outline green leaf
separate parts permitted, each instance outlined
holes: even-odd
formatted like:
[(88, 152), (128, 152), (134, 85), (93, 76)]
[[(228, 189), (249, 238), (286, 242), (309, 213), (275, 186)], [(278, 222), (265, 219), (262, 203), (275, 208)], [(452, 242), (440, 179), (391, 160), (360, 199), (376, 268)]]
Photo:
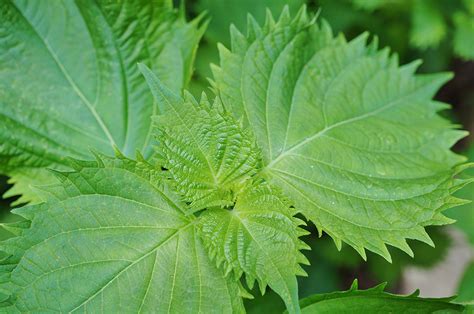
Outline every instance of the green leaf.
[(239, 191), (244, 182), (254, 175), (259, 165), (259, 157), (254, 140), (250, 133), (242, 130), (232, 116), (224, 111), (217, 102), (210, 106), (204, 93), (199, 104), (189, 92), (182, 98), (166, 88), (150, 70), (144, 66), (139, 65), (150, 86), (161, 113), (155, 119), (157, 131), (157, 143), (156, 152), (163, 167), (169, 170), (173, 179), (177, 184), (177, 189), (191, 205), (193, 211), (214, 206), (231, 206), (234, 202), (234, 194)]
[(454, 130), (451, 124), (437, 115), (437, 111), (447, 108), (446, 104), (431, 100), (436, 91), (452, 75), (448, 74), (414, 75), (419, 62), (398, 66), (397, 58), (386, 49), (378, 51), (376, 42), (366, 45), (366, 34), (348, 42), (341, 36), (334, 37), (326, 22), (319, 26), (302, 9), (293, 20), (286, 9), (276, 24), (270, 17), (262, 27), (250, 21), (248, 36), (232, 29), (232, 51), (220, 46), (220, 67), (214, 67), (214, 86), (224, 106), (233, 112), (234, 116), (252, 129), (263, 152), (264, 168), (260, 175), (283, 190), (298, 210), (334, 239), (338, 248), (344, 240), (365, 257), (365, 248), (391, 259), (385, 244), (391, 245), (413, 254), (404, 239), (409, 238), (431, 243), (424, 226), (450, 223), (440, 212), (461, 202), (451, 196), (452, 192), (467, 182), (452, 179), (463, 167), (454, 167), (463, 162), (464, 158), (453, 153), (448, 149), (467, 132)]
[(298, 263), (308, 263), (305, 257), (298, 251), (307, 247), (298, 237), (307, 233), (298, 226), (304, 222), (292, 216), (296, 214), (278, 190), (262, 182), (252, 184), (252, 178), (259, 167), (259, 159), (253, 138), (246, 130), (242, 130), (233, 117), (222, 108), (218, 101), (211, 105), (203, 93), (200, 104), (188, 93), (181, 97), (169, 91), (147, 67), (139, 65), (149, 84), (161, 113), (156, 117), (158, 162), (171, 173), (170, 179), (176, 183), (176, 188), (190, 205), (192, 212), (207, 209), (200, 214), (198, 225), (203, 239), (212, 257), (216, 259), (219, 267), (223, 266), (227, 274), (233, 270), (237, 281), (245, 272), (248, 286), (252, 288), (256, 278), (263, 294), (267, 285), (280, 294), (291, 313), (299, 312), (296, 274), (305, 275)]
[[(474, 38), (474, 12), (468, 13), (460, 12), (454, 13), (453, 19), (455, 26), (454, 36), (453, 40), (454, 44), (454, 50), (456, 54), (467, 60), (474, 60), (474, 46), (472, 43), (472, 38)], [(474, 4), (471, 5), (474, 6)]]
[(437, 46), (444, 38), (446, 35), (447, 29), (446, 23), (442, 14), (442, 10), (434, 2), (427, 0), (414, 0), (412, 10), (411, 8), (412, 18), (412, 24), (410, 38), (412, 44), (419, 48), (424, 49)]
[(474, 262), (472, 262), (467, 268), (464, 273), (463, 277), (459, 285), (458, 292), (458, 296), (456, 297), (456, 301), (459, 302), (467, 302), (474, 303)]
[(206, 12), (206, 16), (209, 16), (210, 22), (197, 51), (195, 66), (195, 74), (189, 88), (193, 95), (199, 96), (203, 90), (208, 89), (208, 83), (207, 78), (211, 76), (210, 64), (214, 64), (218, 62), (218, 52), (215, 48), (217, 43), (222, 43), (227, 45), (230, 41), (229, 27), (233, 25), (239, 28), (244, 28), (246, 24), (248, 16), (251, 15), (258, 21), (264, 21), (265, 17), (267, 11), (277, 15), (285, 5), (289, 6), (291, 10), (297, 10), (307, 0), (260, 0), (256, 1), (252, 0), (198, 0), (196, 1), (188, 1), (190, 9), (193, 13)]
[(451, 313), (462, 313), (466, 308), (462, 305), (456, 304), (449, 302), (454, 298), (433, 299), (435, 298), (420, 298), (417, 291), (411, 295), (403, 296), (396, 295), (384, 292), (385, 283), (367, 290), (358, 290), (357, 279), (349, 290), (342, 292), (337, 292), (312, 296), (301, 300), (302, 313), (401, 313), (432, 313), (436, 312)]
[(14, 185), (1, 196), (5, 199), (11, 197), (20, 196), (17, 200), (12, 203), (12, 205), (16, 205), (31, 202), (40, 202), (40, 197), (36, 194), (34, 186), (40, 186), (50, 184), (51, 182), (55, 182), (54, 176), (51, 172), (47, 171), (42, 167), (19, 167), (17, 168), (12, 168), (6, 171), (10, 177), (7, 182)]
[[(456, 220), (454, 226), (458, 228), (464, 232), (468, 239), (470, 243), (474, 246), (474, 183), (472, 183), (467, 186), (454, 194), (460, 198), (465, 199), (471, 201), (456, 208), (450, 209), (447, 213), (448, 217)], [(474, 163), (474, 145), (471, 145), (470, 149), (465, 154), (468, 158), (470, 163)], [(463, 173), (467, 176), (474, 177), (474, 168), (470, 168)]]
[(298, 286), (295, 275), (307, 275), (298, 263), (309, 264), (307, 260), (299, 250), (309, 247), (297, 238), (307, 232), (297, 226), (305, 223), (293, 216), (295, 213), (284, 198), (278, 191), (264, 183), (250, 185), (237, 196), (237, 202), (232, 210), (218, 209), (209, 209), (200, 216), (199, 229), (204, 242), (219, 265), (224, 267), (227, 273), (233, 271), (237, 280), (241, 277), (242, 273), (246, 273), (246, 280), (249, 287), (253, 288), (255, 278), (258, 282), (263, 296), (267, 284), (282, 297), (290, 313), (299, 312), (298, 303)]
[(61, 183), (44, 188), (43, 194), (48, 197), (48, 202), (16, 209), (16, 213), (31, 221), (31, 227), (23, 230), (20, 237), (13, 238), (2, 243), (2, 247), (10, 256), (1, 267), (2, 290), (10, 295), (6, 302), (10, 311), (27, 312), (100, 312), (104, 313), (159, 312), (186, 313), (244, 312), (238, 283), (215, 266), (197, 233), (195, 217), (184, 215), (184, 206), (162, 178), (162, 174), (144, 161), (134, 162), (123, 157), (115, 158), (99, 157), (97, 162), (74, 162), (75, 172), (57, 173)]
[(147, 86), (136, 65), (137, 62), (143, 62), (153, 69), (167, 85), (179, 93), (190, 79), (195, 51), (204, 28), (198, 26), (200, 19), (186, 24), (181, 12), (176, 11), (169, 0), (139, 1), (126, 0), (118, 2), (102, 1), (16, 1), (1, 1), (0, 11), (0, 171), (13, 177), (11, 182), (19, 182), (12, 194), (24, 194), (20, 202), (38, 200), (28, 185), (42, 184), (47, 176), (42, 169), (48, 167), (60, 170), (66, 167), (65, 156), (80, 158), (91, 158), (90, 149), (109, 154), (113, 154), (114, 145), (127, 155), (133, 155), (138, 149), (147, 157), (151, 155), (151, 115), (157, 110)]

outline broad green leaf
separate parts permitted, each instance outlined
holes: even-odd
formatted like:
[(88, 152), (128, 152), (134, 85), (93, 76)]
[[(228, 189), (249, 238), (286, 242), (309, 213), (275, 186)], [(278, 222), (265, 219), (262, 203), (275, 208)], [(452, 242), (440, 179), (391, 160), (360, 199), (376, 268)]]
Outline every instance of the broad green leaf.
[(450, 302), (453, 298), (436, 299), (432, 298), (422, 298), (418, 297), (418, 291), (410, 295), (404, 296), (396, 295), (384, 292), (385, 283), (367, 290), (358, 290), (357, 281), (354, 281), (352, 287), (346, 291), (311, 296), (300, 301), (302, 313), (402, 313), (461, 313), (466, 311), (466, 307), (459, 304), (455, 304)]
[(412, 44), (417, 47), (424, 49), (437, 46), (442, 41), (446, 35), (447, 29), (446, 23), (442, 14), (442, 10), (437, 5), (437, 3), (427, 0), (414, 0), (412, 8), (411, 7), (412, 21), (410, 39)]
[(199, 19), (186, 24), (181, 12), (175, 11), (170, 0), (136, 1), (44, 1), (6, 0), (0, 2), (0, 171), (13, 177), (11, 182), (19, 182), (12, 194), (24, 194), (21, 202), (38, 199), (29, 189), (29, 185), (42, 184), (51, 180), (42, 168), (66, 169), (65, 155), (80, 158), (91, 158), (90, 149), (111, 154), (115, 145), (127, 155), (133, 155), (138, 149), (147, 157), (151, 155), (151, 115), (157, 111), (151, 94), (137, 67), (137, 62), (143, 62), (153, 69), (167, 85), (175, 91), (180, 92), (190, 79), (195, 51), (203, 30), (199, 25)]
[(97, 162), (74, 162), (75, 172), (57, 173), (61, 182), (44, 188), (43, 194), (49, 199), (46, 203), (24, 207), (14, 211), (31, 222), (31, 226), (20, 232), (21, 236), (2, 242), (2, 249), (11, 255), (0, 268), (3, 292), (8, 292), (10, 297), (4, 304), (10, 312), (86, 312), (109, 313), (165, 312), (170, 313), (227, 313), (244, 311), (238, 282), (229, 277), (211, 261), (201, 239), (197, 235), (196, 218), (184, 215), (184, 206), (163, 179), (162, 174), (143, 161), (136, 162), (122, 157), (116, 158), (98, 157)]
[(224, 106), (253, 130), (263, 154), (264, 168), (260, 175), (283, 190), (298, 210), (334, 239), (339, 248), (343, 240), (365, 257), (365, 248), (391, 259), (385, 244), (393, 245), (412, 255), (405, 239), (410, 238), (432, 243), (424, 229), (428, 225), (449, 223), (441, 211), (463, 202), (451, 196), (452, 192), (467, 182), (452, 179), (463, 167), (455, 167), (466, 159), (448, 150), (452, 145), (467, 133), (453, 129), (451, 124), (437, 115), (437, 111), (447, 108), (445, 104), (430, 99), (451, 74), (415, 75), (418, 62), (402, 66), (398, 65), (397, 57), (386, 49), (378, 50), (376, 42), (366, 45), (366, 33), (348, 43), (342, 36), (334, 37), (327, 24), (318, 25), (302, 9), (293, 20), (285, 10), (277, 22), (269, 18), (263, 26), (250, 22), (248, 35), (244, 36), (234, 28), (232, 32), (232, 51), (220, 46), (221, 67), (214, 67), (214, 86)]
[(307, 232), (297, 226), (304, 223), (293, 216), (295, 212), (277, 190), (264, 183), (250, 185), (237, 196), (237, 200), (232, 210), (220, 209), (209, 209), (200, 216), (199, 223), (199, 229), (204, 242), (219, 265), (223, 265), (227, 272), (233, 271), (237, 280), (245, 273), (248, 286), (252, 289), (256, 278), (263, 295), (267, 284), (280, 295), (290, 312), (298, 312), (298, 286), (295, 275), (307, 275), (298, 263), (308, 264), (307, 260), (299, 250), (308, 248), (306, 244), (297, 238)]
[(183, 98), (168, 90), (148, 68), (141, 66), (142, 71), (149, 84), (161, 113), (155, 119), (157, 131), (157, 143), (156, 152), (163, 166), (170, 171), (179, 192), (186, 197), (186, 201), (191, 203), (191, 209), (196, 210), (214, 206), (231, 206), (234, 202), (234, 196), (245, 182), (256, 172), (259, 161), (259, 156), (256, 148), (255, 141), (249, 132), (242, 130), (230, 114), (224, 112), (217, 102), (211, 106), (204, 94), (199, 104), (188, 92)]

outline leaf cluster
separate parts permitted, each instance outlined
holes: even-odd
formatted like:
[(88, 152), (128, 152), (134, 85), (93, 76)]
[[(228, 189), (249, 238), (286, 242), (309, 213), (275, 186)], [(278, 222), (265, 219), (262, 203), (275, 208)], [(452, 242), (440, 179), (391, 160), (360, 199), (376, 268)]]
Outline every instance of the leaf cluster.
[[(309, 248), (300, 238), (308, 233), (304, 228), (307, 220), (332, 237), (338, 249), (346, 242), (365, 259), (367, 249), (391, 260), (387, 244), (413, 255), (406, 239), (414, 239), (433, 244), (424, 227), (451, 223), (442, 211), (465, 202), (451, 195), (472, 180), (456, 178), (468, 165), (449, 148), (466, 134), (436, 114), (448, 105), (431, 100), (438, 88), (450, 78), (450, 74), (415, 75), (419, 62), (399, 66), (398, 57), (364, 34), (349, 42), (341, 35), (335, 36), (327, 22), (320, 22), (303, 7), (293, 18), (286, 7), (276, 21), (269, 12), (262, 26), (250, 17), (245, 35), (232, 26), (230, 49), (219, 44), (220, 64), (212, 66), (214, 100), (203, 94), (199, 100), (182, 90), (189, 80), (196, 46), (203, 31), (199, 18), (189, 23), (167, 0), (152, 3), (125, 1), (118, 4), (99, 1), (90, 6), (80, 2), (57, 1), (52, 12), (41, 2), (2, 2), (0, 36), (7, 28), (15, 31), (0, 44), (1, 66), (17, 55), (19, 66), (10, 66), (0, 72), (1, 170), (17, 182), (12, 193), (22, 193), (33, 204), (13, 210), (24, 220), (4, 226), (16, 236), (0, 243), (7, 256), (0, 265), (0, 286), (3, 296), (2, 305), (7, 312), (245, 312), (243, 301), (257, 281), (262, 295), (268, 286), (281, 297), (290, 313), (315, 310), (307, 301), (299, 302), (297, 276), (307, 275), (301, 266), (310, 263), (301, 251)], [(66, 27), (63, 17), (73, 16), (67, 30), (82, 38), (83, 52), (74, 51), (57, 27)], [(370, 299), (365, 306), (377, 308), (385, 295), (379, 287), (362, 293), (353, 288), (347, 294), (362, 294)], [(397, 303), (411, 302), (463, 310), (447, 300), (434, 301), (390, 296)], [(319, 309), (321, 296), (309, 300)], [(29, 84), (30, 78), (44, 76), (42, 81)], [(54, 27), (45, 17), (56, 17)]]

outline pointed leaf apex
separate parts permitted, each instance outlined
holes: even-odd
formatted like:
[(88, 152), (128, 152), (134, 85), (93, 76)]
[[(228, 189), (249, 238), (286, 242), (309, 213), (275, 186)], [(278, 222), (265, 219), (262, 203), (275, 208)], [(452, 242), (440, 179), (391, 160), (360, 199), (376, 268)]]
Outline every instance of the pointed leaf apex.
[(384, 291), (387, 285), (387, 282), (383, 282), (370, 289), (371, 290), (382, 292)]
[(359, 279), (355, 278), (351, 285), (350, 290), (351, 291), (357, 291), (358, 289), (358, 280)]
[(181, 98), (165, 86), (155, 74), (143, 63), (138, 63), (139, 69), (147, 82), (150, 89), (157, 103), (161, 113), (165, 112), (167, 109), (173, 106), (177, 103), (182, 101)]
[(298, 264), (297, 270), (296, 268), (295, 274), (298, 276), (304, 277), (308, 277), (308, 275), (306, 271), (300, 266)]
[(298, 11), (294, 18), (294, 22), (295, 21), (303, 26), (308, 23), (308, 17), (306, 4), (303, 4)]
[(247, 17), (247, 37), (252, 41), (260, 37), (261, 33), (261, 28), (257, 21), (255, 19), (251, 14), (248, 14)]
[(283, 8), (282, 12), (278, 20), (278, 24), (285, 24), (291, 21), (291, 17), (289, 7), (288, 5), (285, 5)]
[(407, 254), (412, 258), (414, 258), (414, 253), (410, 246), (408, 244), (404, 239), (402, 242), (403, 243), (401, 247), (399, 248)]
[(342, 243), (341, 239), (334, 236), (332, 237), (338, 251), (341, 251), (342, 247)]
[(322, 11), (321, 7), (319, 8), (318, 8), (316, 12), (313, 16), (309, 23), (310, 25), (311, 23), (311, 25), (316, 23), (320, 16)]
[(390, 254), (388, 250), (386, 245), (382, 242), (381, 242), (377, 245), (379, 252), (379, 254), (390, 263), (392, 263), (392, 259)]

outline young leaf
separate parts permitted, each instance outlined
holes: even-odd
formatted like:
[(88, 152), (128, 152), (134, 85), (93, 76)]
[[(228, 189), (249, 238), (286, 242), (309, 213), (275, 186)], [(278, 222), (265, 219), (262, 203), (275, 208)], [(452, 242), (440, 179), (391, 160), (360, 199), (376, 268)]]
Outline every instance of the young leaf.
[(156, 152), (163, 166), (170, 171), (179, 191), (191, 205), (193, 211), (214, 206), (231, 206), (234, 202), (234, 195), (246, 181), (257, 171), (259, 159), (254, 139), (248, 131), (243, 131), (231, 115), (223, 111), (217, 102), (210, 106), (204, 93), (199, 104), (189, 92), (182, 98), (166, 88), (149, 69), (141, 64), (141, 69), (148, 82), (161, 113), (155, 118), (158, 144), (156, 148)]
[(292, 216), (295, 214), (294, 209), (290, 209), (288, 203), (278, 191), (262, 182), (261, 184), (250, 185), (237, 196), (237, 201), (233, 210), (217, 209), (211, 209), (204, 212), (199, 218), (199, 229), (204, 242), (219, 265), (223, 265), (227, 272), (233, 271), (237, 280), (245, 272), (248, 286), (252, 288), (256, 278), (259, 284), (263, 295), (267, 284), (281, 296), (290, 312), (298, 312), (298, 287), (295, 275), (306, 275), (298, 263), (308, 264), (307, 260), (299, 250), (309, 248), (298, 237), (307, 233), (298, 227), (304, 222)]
[(306, 233), (298, 227), (303, 222), (292, 216), (297, 212), (293, 211), (278, 190), (263, 183), (252, 184), (252, 177), (258, 169), (258, 156), (254, 142), (249, 133), (241, 129), (237, 123), (220, 105), (217, 101), (211, 107), (204, 94), (199, 104), (190, 94), (185, 94), (184, 98), (174, 94), (164, 86), (146, 66), (140, 65), (142, 71), (149, 84), (161, 113), (156, 119), (157, 137), (158, 143), (156, 150), (162, 164), (171, 174), (171, 178), (187, 202), (191, 202), (191, 211), (207, 209), (200, 214), (198, 223), (204, 242), (219, 266), (223, 265), (227, 273), (233, 270), (237, 281), (245, 271), (248, 285), (252, 288), (256, 278), (263, 294), (267, 284), (280, 295), (291, 312), (299, 312), (296, 274), (305, 274), (298, 263), (309, 263), (299, 250), (307, 246), (297, 238)]
[(419, 292), (417, 291), (411, 295), (403, 296), (396, 295), (384, 292), (385, 283), (366, 290), (358, 290), (357, 281), (354, 281), (352, 286), (348, 291), (316, 295), (305, 298), (300, 301), (302, 313), (395, 313), (431, 313), (438, 312), (461, 313), (467, 310), (465, 306), (449, 302), (454, 298), (445, 298), (439, 299), (418, 297)]
[(90, 158), (90, 149), (111, 154), (115, 145), (128, 156), (140, 151), (147, 157), (151, 155), (151, 115), (156, 111), (151, 94), (136, 65), (137, 61), (149, 65), (175, 92), (180, 92), (190, 79), (195, 51), (203, 31), (198, 19), (190, 23), (185, 22), (181, 13), (176, 11), (169, 0), (137, 1), (126, 0), (118, 2), (102, 1), (7, 1), (0, 2), (0, 172), (7, 174), (18, 184), (10, 194), (24, 194), (20, 202), (37, 200), (29, 185), (48, 183), (52, 179), (41, 168), (65, 169), (65, 156), (80, 158)]
[(14, 212), (31, 221), (31, 227), (23, 230), (20, 236), (3, 242), (2, 247), (10, 256), (0, 268), (3, 292), (7, 291), (10, 297), (3, 305), (13, 312), (100, 312), (104, 313), (153, 312), (181, 313), (244, 312), (238, 282), (225, 275), (210, 259), (201, 239), (196, 235), (196, 221), (194, 216), (184, 216), (184, 207), (162, 179), (161, 173), (144, 162), (134, 162), (123, 157), (115, 158), (100, 157), (96, 162), (74, 162), (75, 172), (57, 174), (62, 183), (46, 187), (43, 193), (49, 198), (47, 203), (24, 207)]
[(281, 188), (299, 210), (321, 230), (331, 235), (339, 248), (342, 240), (351, 245), (364, 257), (366, 248), (390, 259), (386, 243), (413, 254), (404, 239), (410, 238), (432, 243), (423, 228), (428, 225), (449, 223), (440, 211), (460, 203), (450, 194), (464, 183), (455, 181), (452, 177), (463, 168), (454, 167), (464, 161), (463, 157), (453, 154), (449, 149), (465, 132), (454, 130), (451, 124), (436, 114), (448, 105), (430, 100), (451, 74), (414, 75), (418, 62), (399, 67), (396, 55), (391, 57), (387, 49), (378, 51), (376, 42), (366, 45), (366, 33), (348, 43), (342, 36), (334, 37), (326, 22), (319, 26), (302, 9), (293, 20), (285, 10), (276, 24), (270, 17), (262, 27), (250, 20), (247, 37), (232, 29), (232, 51), (220, 46), (221, 67), (214, 67), (215, 88), (225, 107), (252, 129), (263, 152), (264, 169), (260, 174), (273, 184)]

